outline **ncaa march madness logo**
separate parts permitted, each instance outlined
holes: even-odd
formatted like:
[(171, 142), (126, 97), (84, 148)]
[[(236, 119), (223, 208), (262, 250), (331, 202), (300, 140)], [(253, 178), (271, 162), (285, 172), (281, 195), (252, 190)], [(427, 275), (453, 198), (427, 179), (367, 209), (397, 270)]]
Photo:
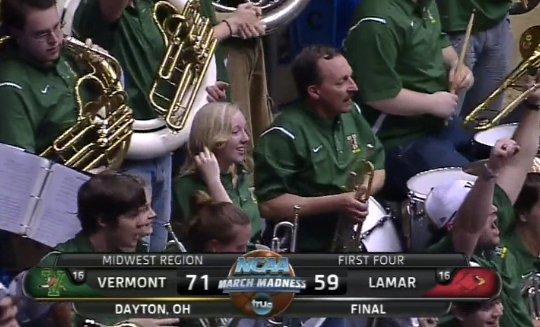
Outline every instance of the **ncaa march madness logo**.
[(271, 317), (279, 314), (286, 310), (292, 302), (295, 294), (306, 288), (306, 281), (296, 277), (293, 269), (289, 262), (287, 257), (283, 257), (276, 252), (265, 250), (258, 250), (247, 253), (243, 256), (238, 258), (236, 262), (232, 267), (227, 278), (219, 281), (218, 289), (229, 295), (233, 303), (243, 314), (253, 317)]

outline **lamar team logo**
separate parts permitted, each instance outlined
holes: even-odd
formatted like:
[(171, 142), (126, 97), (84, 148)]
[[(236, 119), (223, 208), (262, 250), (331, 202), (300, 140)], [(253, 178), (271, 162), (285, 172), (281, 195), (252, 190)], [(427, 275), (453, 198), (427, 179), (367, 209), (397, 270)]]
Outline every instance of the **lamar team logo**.
[(219, 281), (218, 289), (222, 289), (224, 293), (229, 294), (232, 302), (243, 314), (253, 317), (270, 317), (278, 315), (288, 308), (292, 302), (295, 294), (306, 288), (306, 281), (296, 277), (294, 271), (287, 258), (282, 256), (275, 252), (264, 250), (257, 250), (248, 253), (243, 256), (238, 258), (236, 262), (232, 267), (227, 278)]
[(65, 272), (58, 270), (57, 271), (48, 269), (42, 271), (42, 275), (45, 281), (45, 284), (39, 285), (39, 288), (44, 288), (48, 289), (48, 297), (59, 297), (61, 294), (60, 290), (67, 291), (63, 283), (65, 276)]

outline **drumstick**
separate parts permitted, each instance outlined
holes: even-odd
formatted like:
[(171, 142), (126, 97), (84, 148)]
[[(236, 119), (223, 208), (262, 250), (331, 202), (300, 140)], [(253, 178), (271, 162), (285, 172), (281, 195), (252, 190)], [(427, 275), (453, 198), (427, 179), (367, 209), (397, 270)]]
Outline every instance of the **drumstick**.
[[(458, 61), (454, 75), (454, 79), (462, 69), (464, 64), (465, 56), (467, 51), (471, 33), (474, 21), (475, 13), (475, 9), (473, 9), (465, 34), (464, 40), (461, 51), (459, 56)], [(450, 91), (452, 94), (456, 94), (457, 90), (453, 80), (452, 83)]]

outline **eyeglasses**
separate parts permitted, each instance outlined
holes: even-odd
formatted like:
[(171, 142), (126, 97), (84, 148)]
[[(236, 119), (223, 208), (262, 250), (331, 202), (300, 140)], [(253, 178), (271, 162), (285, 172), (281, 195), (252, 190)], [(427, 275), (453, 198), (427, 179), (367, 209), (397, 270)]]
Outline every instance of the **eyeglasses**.
[(53, 37), (61, 38), (63, 35), (63, 31), (62, 31), (65, 25), (65, 23), (60, 23), (50, 30), (36, 34), (32, 35), (31, 37), (35, 40), (41, 43), (46, 43), (49, 39), (49, 38), (55, 36)]

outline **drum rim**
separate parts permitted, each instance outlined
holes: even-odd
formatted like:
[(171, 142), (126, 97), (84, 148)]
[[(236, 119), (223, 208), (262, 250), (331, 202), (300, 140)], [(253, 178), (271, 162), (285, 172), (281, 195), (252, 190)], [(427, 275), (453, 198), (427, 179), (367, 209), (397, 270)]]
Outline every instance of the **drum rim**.
[[(474, 177), (473, 175), (465, 173), (462, 167), (445, 167), (441, 168), (438, 168), (421, 172), (417, 174), (410, 178), (407, 182), (407, 187), (409, 191), (410, 196), (411, 194), (417, 197), (419, 195), (423, 195), (426, 197), (419, 197), (417, 198), (425, 200), (433, 188), (426, 194), (425, 195), (422, 193), (414, 191), (411, 189), (410, 184), (411, 183), (413, 179), (435, 172), (448, 171), (452, 170), (455, 171), (459, 171), (466, 175), (468, 175)], [(411, 196), (408, 197), (411, 198)]]
[(369, 202), (373, 202), (381, 211), (387, 215), (388, 213), (386, 209), (385, 211), (385, 209), (375, 198), (371, 196), (369, 199)]
[(506, 124), (502, 124), (491, 128), (487, 130), (478, 132), (473, 136), (473, 140), (477, 143), (487, 146), (492, 146), (485, 143), (479, 141), (478, 138), (479, 136), (484, 135), (494, 130), (502, 129), (512, 127), (517, 128), (518, 124), (519, 123), (508, 123)]

